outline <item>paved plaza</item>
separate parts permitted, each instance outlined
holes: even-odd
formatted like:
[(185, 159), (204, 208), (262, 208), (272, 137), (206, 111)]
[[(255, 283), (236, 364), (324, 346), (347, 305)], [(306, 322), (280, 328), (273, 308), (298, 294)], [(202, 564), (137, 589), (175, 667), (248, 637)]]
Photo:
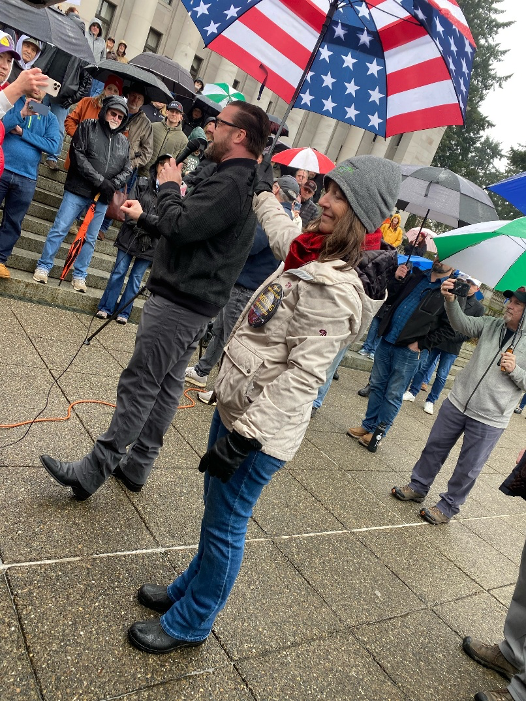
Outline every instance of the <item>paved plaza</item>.
[[(476, 691), (504, 687), (505, 679), (473, 662), (461, 650), (462, 637), (468, 634), (493, 642), (500, 639), (526, 533), (526, 502), (505, 496), (497, 489), (526, 443), (524, 417), (515, 415), (494, 451), (459, 518), (440, 528), (421, 522), (416, 504), (398, 502), (390, 496), (391, 485), (406, 483), (434, 419), (422, 412), (424, 397), (403, 407), (392, 431), (374, 456), (344, 434), (363, 417), (367, 402), (356, 395), (368, 374), (344, 368), (308, 431), (300, 451), (264, 491), (249, 526), (245, 558), (238, 581), (205, 646), (159, 657), (138, 652), (127, 643), (126, 632), (131, 622), (156, 616), (136, 602), (136, 590), (144, 582), (168, 583), (186, 566), (195, 551), (202, 512), (202, 476), (196, 468), (205, 448), (212, 409), (202, 404), (178, 412), (147, 487), (139, 494), (130, 493), (112, 478), (92, 499), (80, 504), (49, 477), (39, 463), (40, 452), (71, 461), (82, 456), (108, 424), (113, 409), (100, 405), (77, 405), (69, 421), (34, 425), (19, 444), (0, 449), (0, 699), (249, 700), (471, 699)], [(30, 420), (43, 406), (54, 378), (58, 378), (43, 416), (64, 416), (69, 403), (83, 398), (114, 402), (118, 378), (131, 353), (137, 326), (110, 325), (87, 347), (83, 347), (67, 371), (61, 375), (82, 343), (91, 320), (87, 315), (0, 297), (0, 334), (1, 382), (0, 424)], [(433, 505), (446, 483), (458, 451), (456, 446), (426, 503)], [(27, 429), (0, 430), (0, 446), (17, 440)]]

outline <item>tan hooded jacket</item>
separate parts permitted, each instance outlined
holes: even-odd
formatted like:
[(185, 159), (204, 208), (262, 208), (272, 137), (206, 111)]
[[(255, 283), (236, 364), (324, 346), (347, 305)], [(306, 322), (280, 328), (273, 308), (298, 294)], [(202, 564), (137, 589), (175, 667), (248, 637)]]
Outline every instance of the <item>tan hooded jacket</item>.
[[(334, 358), (341, 349), (362, 335), (383, 301), (373, 301), (366, 294), (355, 270), (339, 271), (342, 261), (321, 262), (313, 261), (298, 269), (284, 271), (281, 266), (256, 292), (239, 319), (225, 348), (221, 366), (214, 388), (218, 398), (218, 410), (225, 427), (262, 442), (262, 451), (280, 460), (289, 460), (293, 458), (302, 441), (309, 422), (312, 404)], [(298, 236), (298, 230), (272, 193), (263, 193), (254, 197), (254, 209), (277, 259), (285, 260), (292, 241)], [(248, 312), (252, 302), (270, 282), (280, 283), (284, 293), (282, 302), (275, 315), (263, 327), (253, 328), (248, 323)]]

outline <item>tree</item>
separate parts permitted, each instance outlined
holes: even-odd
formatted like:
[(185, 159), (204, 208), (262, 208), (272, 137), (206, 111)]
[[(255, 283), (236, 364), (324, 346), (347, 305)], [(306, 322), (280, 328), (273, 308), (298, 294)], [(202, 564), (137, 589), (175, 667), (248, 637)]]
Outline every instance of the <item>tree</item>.
[(500, 173), (495, 163), (504, 156), (500, 143), (484, 134), (494, 124), (478, 109), (489, 92), (497, 87), (501, 87), (510, 76), (498, 76), (497, 66), (507, 51), (494, 41), (500, 29), (510, 26), (513, 22), (500, 21), (499, 16), (504, 12), (499, 6), (504, 0), (459, 0), (459, 4), (468, 22), (477, 46), (474, 61), (464, 126), (448, 127), (433, 160), (433, 165), (447, 168), (482, 186), (499, 179)]

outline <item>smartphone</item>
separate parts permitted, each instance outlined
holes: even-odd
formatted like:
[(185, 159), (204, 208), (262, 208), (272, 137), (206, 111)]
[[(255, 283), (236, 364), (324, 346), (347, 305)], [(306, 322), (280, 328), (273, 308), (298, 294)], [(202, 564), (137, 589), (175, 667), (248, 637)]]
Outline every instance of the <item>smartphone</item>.
[(462, 297), (467, 297), (470, 289), (470, 285), (465, 281), (461, 279), (456, 279), (454, 286), (449, 292), (452, 294)]
[(48, 76), (47, 85), (43, 89), (46, 93), (53, 97), (57, 96), (61, 88), (61, 83), (55, 80)]
[(28, 102), (28, 107), (36, 113), (44, 116), (49, 114), (50, 110), (49, 106), (43, 104), (38, 102), (32, 101)]

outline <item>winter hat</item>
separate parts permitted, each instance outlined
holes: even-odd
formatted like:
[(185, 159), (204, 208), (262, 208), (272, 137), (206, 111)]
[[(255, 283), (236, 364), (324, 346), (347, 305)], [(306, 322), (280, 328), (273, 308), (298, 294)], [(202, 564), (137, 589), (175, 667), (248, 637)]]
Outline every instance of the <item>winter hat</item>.
[(324, 186), (327, 191), (328, 186), (327, 179), (333, 180), (342, 190), (350, 205), (364, 226), (367, 232), (374, 232), (391, 212), (396, 203), (401, 183), (401, 170), (398, 164), (390, 160), (369, 155), (353, 157), (342, 162), (327, 174), (324, 181)]
[(125, 120), (129, 113), (126, 99), (120, 96), (109, 96), (103, 99), (102, 108), (100, 113), (99, 118), (105, 115), (108, 109), (112, 109), (117, 110), (124, 113)]
[(275, 181), (284, 192), (292, 199), (298, 198), (299, 193), (299, 185), (294, 177), (289, 175), (287, 175), (279, 178)]
[(200, 127), (195, 127), (191, 132), (188, 137), (188, 141), (195, 139), (200, 139), (200, 148), (205, 148), (208, 143), (204, 130)]
[(104, 84), (104, 88), (111, 84), (115, 85), (118, 89), (119, 90), (119, 94), (122, 95), (123, 89), (123, 80), (119, 77), (113, 74), (110, 74), (107, 78)]
[(10, 52), (15, 60), (20, 60), (20, 55), (15, 49), (15, 45), (12, 37), (8, 34), (0, 31), (0, 53)]

